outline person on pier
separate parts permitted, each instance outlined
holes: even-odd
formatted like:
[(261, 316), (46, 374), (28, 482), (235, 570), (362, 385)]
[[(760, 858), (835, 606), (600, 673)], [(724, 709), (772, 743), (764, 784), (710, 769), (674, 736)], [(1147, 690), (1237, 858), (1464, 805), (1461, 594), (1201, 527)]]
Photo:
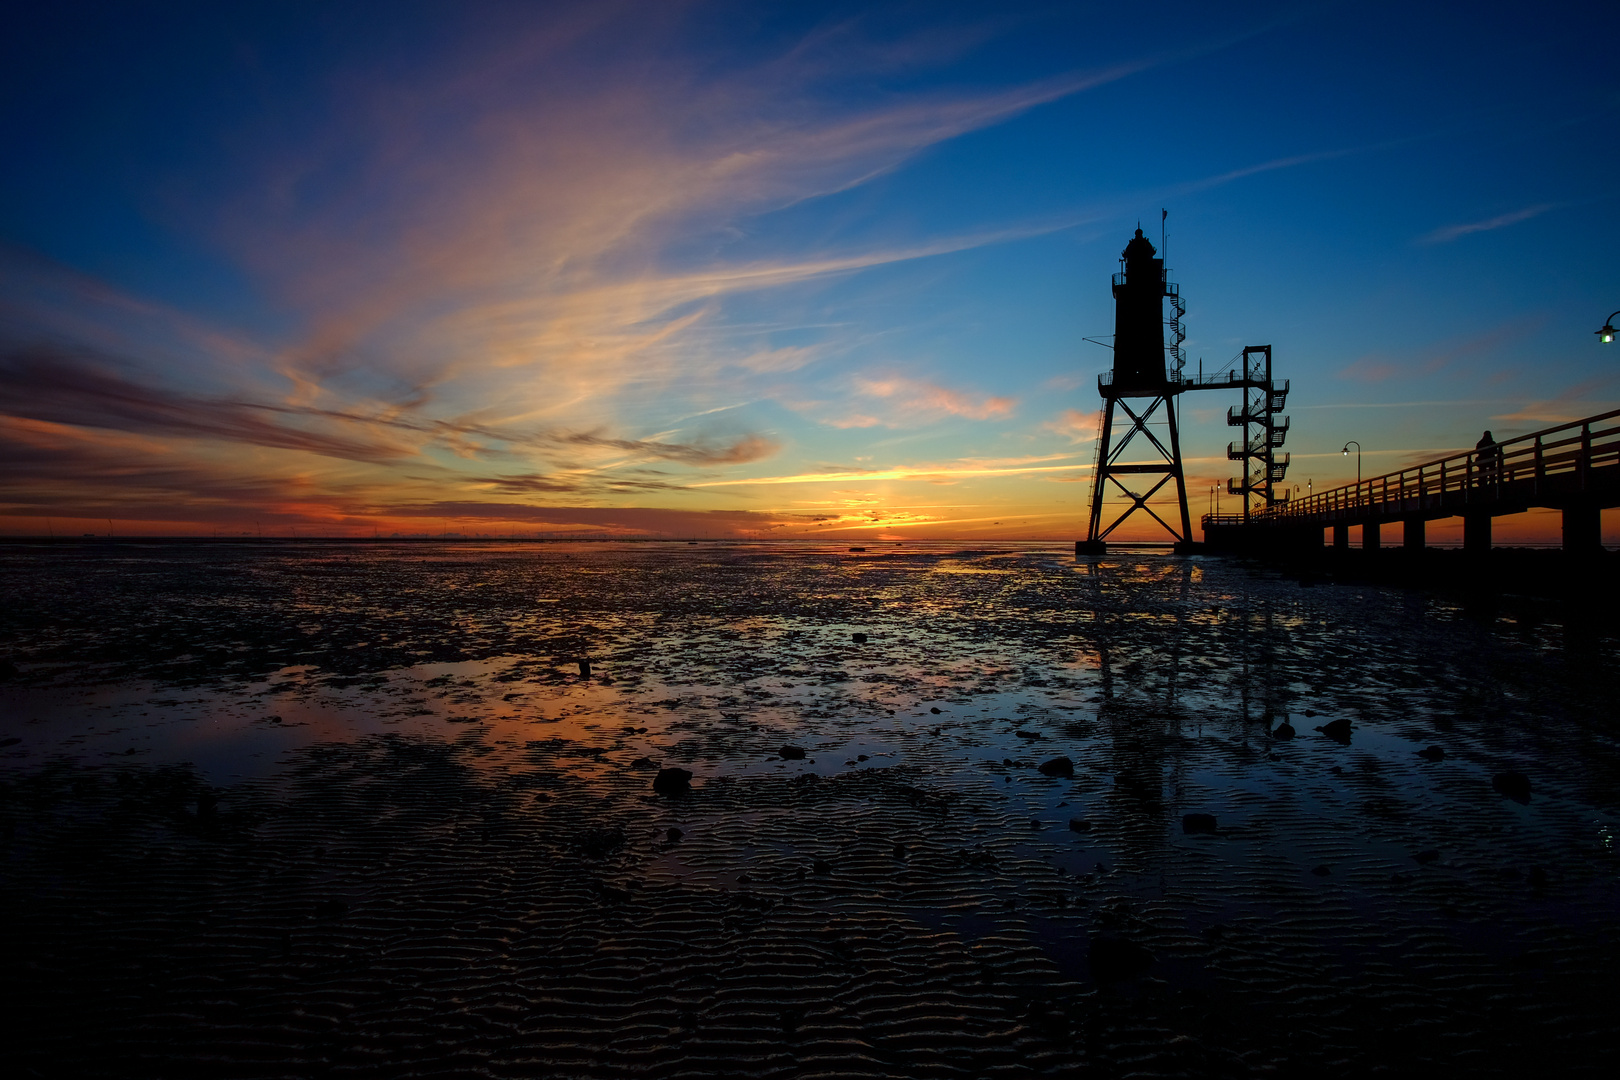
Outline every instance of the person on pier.
[(1497, 475), (1502, 457), (1502, 453), (1490, 430), (1485, 430), (1481, 438), (1476, 444), (1475, 460), (1480, 486), (1494, 484), (1498, 479)]

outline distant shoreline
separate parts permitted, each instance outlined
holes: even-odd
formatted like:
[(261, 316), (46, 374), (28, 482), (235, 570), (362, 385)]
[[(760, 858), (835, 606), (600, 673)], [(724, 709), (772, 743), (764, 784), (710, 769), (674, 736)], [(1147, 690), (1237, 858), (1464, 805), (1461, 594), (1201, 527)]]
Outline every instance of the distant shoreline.
[[(55, 536), (35, 535), (0, 537), (0, 545), (62, 545), (166, 543), (194, 544), (267, 545), (357, 544), (362, 545), (456, 543), (476, 544), (627, 543), (682, 544), (863, 545), (883, 547), (930, 544), (978, 544), (1073, 545), (1074, 537), (1032, 538), (925, 537), (901, 540), (859, 538), (765, 537), (528, 536), (272, 536), (116, 535)], [(1558, 543), (1503, 545), (1492, 548), (1495, 553), (1559, 553), (1562, 549)], [(1175, 546), (1168, 542), (1142, 541), (1110, 543), (1111, 551), (1169, 551)], [(1369, 554), (1356, 549), (1341, 557), (1351, 560), (1401, 558), (1401, 548), (1395, 547)], [(1462, 544), (1450, 545), (1429, 544), (1425, 552), (1461, 552)], [(1249, 558), (1237, 553), (1198, 551), (1195, 556)], [(1330, 551), (1325, 558), (1336, 558)]]

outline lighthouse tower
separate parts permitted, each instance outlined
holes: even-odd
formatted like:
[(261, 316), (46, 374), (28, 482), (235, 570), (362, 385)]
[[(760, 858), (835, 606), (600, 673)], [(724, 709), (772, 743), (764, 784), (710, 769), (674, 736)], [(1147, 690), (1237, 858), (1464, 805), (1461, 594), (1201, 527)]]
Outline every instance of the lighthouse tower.
[[(1078, 553), (1103, 553), (1107, 536), (1139, 509), (1159, 522), (1180, 547), (1191, 543), (1191, 527), (1181, 455), (1175, 397), (1182, 388), (1181, 316), (1185, 313), (1177, 285), (1168, 281), (1163, 260), (1139, 227), (1121, 254), (1121, 271), (1113, 276), (1116, 321), (1113, 369), (1099, 376), (1098, 387), (1105, 404), (1097, 446), (1087, 539), (1076, 544)], [(1147, 503), (1173, 480), (1177, 504), (1172, 525)], [(1131, 502), (1105, 529), (1102, 525), (1104, 498), (1110, 483)], [(1152, 461), (1126, 461), (1125, 452), (1139, 434), (1151, 445), (1139, 447)], [(1171, 300), (1172, 318), (1165, 322), (1164, 300)], [(1129, 428), (1116, 435), (1116, 417), (1122, 429), (1129, 418)], [(1165, 332), (1167, 326), (1173, 331), (1168, 351)]]
[(1166, 281), (1165, 264), (1149, 241), (1138, 228), (1121, 255), (1122, 272), (1114, 274), (1112, 291), (1115, 301), (1116, 327), (1114, 341), (1113, 386), (1149, 394), (1162, 394), (1167, 381), (1162, 298), (1178, 293), (1178, 289)]

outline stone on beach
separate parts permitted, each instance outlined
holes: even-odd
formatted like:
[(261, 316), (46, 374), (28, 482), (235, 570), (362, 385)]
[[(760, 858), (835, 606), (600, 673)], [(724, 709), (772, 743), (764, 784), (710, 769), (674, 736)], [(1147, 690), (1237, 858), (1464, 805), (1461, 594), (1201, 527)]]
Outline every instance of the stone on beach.
[(779, 748), (778, 753), (780, 757), (786, 760), (800, 760), (804, 759), (807, 753), (802, 747), (786, 744)]
[(574, 845), (589, 858), (603, 858), (620, 850), (626, 842), (626, 836), (623, 830), (617, 827), (586, 828), (575, 837)]
[(668, 796), (680, 796), (690, 792), (690, 782), (693, 776), (692, 772), (676, 767), (661, 768), (653, 781), (654, 792)]
[(1342, 718), (1317, 727), (1316, 729), (1328, 738), (1345, 745), (1349, 744), (1352, 730), (1350, 720)]
[(1064, 755), (1049, 760), (1039, 765), (1038, 769), (1042, 774), (1052, 777), (1068, 778), (1073, 776), (1074, 769), (1072, 760)]
[(1432, 745), (1424, 749), (1416, 751), (1417, 755), (1429, 761), (1436, 762), (1442, 760), (1445, 756), (1445, 752), (1443, 748), (1437, 745)]
[(1514, 771), (1506, 771), (1495, 775), (1492, 779), (1492, 787), (1496, 792), (1514, 800), (1523, 802), (1528, 801), (1530, 794), (1530, 783), (1528, 778), (1525, 774)]
[(1145, 972), (1156, 961), (1151, 952), (1140, 945), (1126, 939), (1109, 936), (1093, 938), (1088, 950), (1088, 961), (1093, 979), (1099, 983), (1110, 983), (1124, 981)]
[(1215, 835), (1218, 829), (1216, 816), (1202, 813), (1190, 813), (1183, 816), (1182, 821), (1184, 834), (1191, 835), (1200, 834)]

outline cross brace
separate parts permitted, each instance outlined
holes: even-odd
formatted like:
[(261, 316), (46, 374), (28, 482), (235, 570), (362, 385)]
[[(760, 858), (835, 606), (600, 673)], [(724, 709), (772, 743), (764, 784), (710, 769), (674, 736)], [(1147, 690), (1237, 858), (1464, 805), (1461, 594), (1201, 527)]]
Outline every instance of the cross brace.
[[(1191, 529), (1179, 443), (1178, 423), (1172, 397), (1168, 394), (1152, 397), (1146, 409), (1138, 412), (1122, 397), (1106, 396), (1093, 482), (1088, 542), (1100, 543), (1139, 509), (1152, 517), (1178, 542), (1190, 541)], [(1171, 481), (1175, 481), (1181, 527), (1179, 531), (1153, 510), (1147, 502)], [(1119, 459), (1138, 433), (1145, 437), (1162, 458), (1163, 462), (1119, 463)], [(1131, 500), (1131, 504), (1105, 528), (1101, 528), (1104, 494), (1110, 482)], [(1165, 406), (1168, 430), (1168, 449), (1147, 425), (1161, 406)], [(1122, 475), (1156, 475), (1160, 478), (1146, 492), (1138, 493), (1119, 479)], [(1116, 443), (1113, 438), (1116, 405), (1131, 419), (1131, 426)]]

